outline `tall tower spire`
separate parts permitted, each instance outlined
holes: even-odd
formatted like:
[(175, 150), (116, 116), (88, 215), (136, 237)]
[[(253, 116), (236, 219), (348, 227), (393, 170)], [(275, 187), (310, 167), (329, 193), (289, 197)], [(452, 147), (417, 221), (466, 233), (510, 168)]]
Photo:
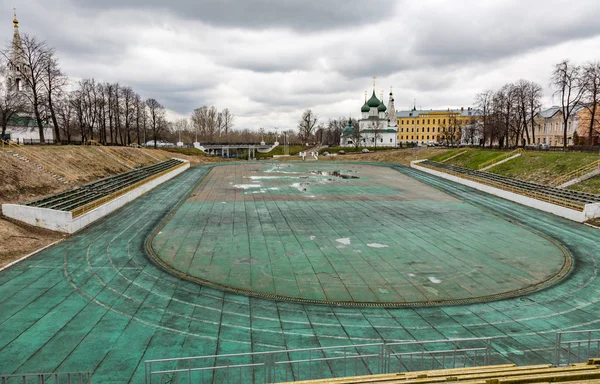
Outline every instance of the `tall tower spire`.
[(11, 58), (8, 64), (9, 74), (8, 79), (8, 83), (10, 87), (16, 87), (17, 90), (21, 90), (22, 85), (21, 82), (21, 74), (23, 69), (22, 60), (22, 46), (19, 32), (17, 15), (16, 14), (16, 8), (14, 8), (14, 18), (13, 22), (14, 28), (14, 33), (13, 37), (12, 46)]
[(375, 92), (375, 86), (376, 76), (374, 76), (372, 77), (373, 81), (373, 92)]
[(395, 127), (397, 127), (397, 117), (394, 103), (394, 99), (392, 89), (392, 87), (390, 87), (390, 91), (388, 105), (388, 126)]

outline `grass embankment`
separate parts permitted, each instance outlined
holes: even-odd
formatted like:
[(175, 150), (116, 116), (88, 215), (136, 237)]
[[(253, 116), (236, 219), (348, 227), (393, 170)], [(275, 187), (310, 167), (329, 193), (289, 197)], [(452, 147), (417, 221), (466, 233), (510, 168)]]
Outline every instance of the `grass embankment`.
[[(594, 162), (600, 158), (598, 154), (582, 153), (540, 152), (530, 151), (532, 152), (524, 152), (520, 157), (499, 165), (490, 169), (489, 172), (542, 184), (549, 184), (559, 177)], [(595, 193), (599, 193), (600, 189), (596, 189)]]
[[(510, 151), (492, 150), (466, 149), (451, 150), (452, 155), (448, 154), (447, 158), (462, 152), (467, 152), (446, 162), (449, 164), (470, 169), (479, 169), (484, 164), (496, 158), (500, 161), (505, 154)], [(441, 161), (445, 159), (431, 159), (435, 161)]]
[[(265, 153), (260, 153), (256, 152), (256, 158), (268, 158), (270, 157), (284, 155), (284, 146), (280, 145), (275, 148), (269, 152)], [(309, 147), (302, 146), (296, 145), (290, 145), (289, 147), (288, 145), (290, 155), (295, 155), (304, 150), (308, 149)]]
[[(582, 192), (600, 194), (600, 176), (596, 176), (578, 184), (568, 187), (568, 189)], [(600, 218), (599, 220), (598, 219), (600, 225)]]
[[(521, 156), (491, 168), (487, 172), (493, 173), (535, 183), (548, 185), (561, 176), (578, 169), (600, 159), (599, 154), (571, 152), (550, 152), (524, 151)], [(469, 148), (449, 151), (431, 158), (431, 160), (440, 162), (466, 150), (466, 153), (449, 160), (445, 163), (471, 169), (478, 169), (496, 158), (500, 161), (508, 151)], [(600, 193), (600, 177), (596, 177), (568, 188), (583, 191), (590, 193)]]

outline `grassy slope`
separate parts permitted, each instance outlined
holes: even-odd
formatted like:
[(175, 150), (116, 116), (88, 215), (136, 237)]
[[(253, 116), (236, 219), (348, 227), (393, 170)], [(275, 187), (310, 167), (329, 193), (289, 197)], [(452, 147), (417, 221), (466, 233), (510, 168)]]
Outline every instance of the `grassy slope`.
[(467, 152), (469, 150), (463, 149), (455, 149), (453, 150), (449, 150), (445, 152), (432, 157), (430, 160), (438, 162), (441, 162), (463, 152)]
[(60, 183), (54, 179), (46, 172), (37, 168), (33, 163), (27, 163), (17, 159), (6, 152), (0, 150), (0, 179), (9, 181), (6, 183), (0, 183), (0, 203), (20, 203), (102, 178), (127, 171), (132, 167), (136, 168), (153, 164), (174, 157), (188, 159), (193, 164), (217, 161), (222, 159), (208, 156), (190, 156), (180, 153), (167, 152), (163, 150), (143, 149), (124, 147), (71, 146), (25, 146), (13, 150), (32, 160), (36, 163), (41, 163), (49, 170), (58, 175), (66, 178), (72, 182), (70, 187)]
[(599, 159), (600, 158), (597, 154), (581, 153), (539, 152), (532, 151), (523, 153), (522, 156), (503, 164), (497, 166), (490, 169), (489, 172), (533, 182), (544, 184), (548, 184), (560, 176), (575, 170)]
[[(21, 161), (5, 151), (0, 151), (0, 199), (0, 203), (21, 203), (54, 193), (104, 177), (127, 171), (129, 167), (139, 167), (153, 164), (174, 157), (187, 159), (193, 164), (217, 161), (221, 159), (203, 155), (199, 156), (195, 154), (191, 156), (181, 152), (175, 153), (160, 150), (119, 147), (73, 146), (25, 146), (27, 147), (12, 149), (37, 162), (41, 161), (54, 172), (61, 176), (68, 176), (74, 183), (70, 186), (63, 184), (51, 177), (49, 173), (36, 167), (34, 163)], [(18, 258), (63, 237), (63, 234), (45, 230), (9, 220), (0, 215), (0, 237), (3, 241), (0, 247), (0, 267)]]
[[(548, 184), (560, 176), (600, 159), (600, 155), (587, 153), (571, 153), (526, 151), (519, 157), (489, 169), (488, 172), (494, 173), (527, 181), (543, 184)], [(435, 161), (442, 161), (462, 151), (467, 150), (465, 154), (450, 160), (446, 163), (471, 169), (478, 169), (480, 165), (496, 157), (500, 156), (509, 151), (471, 149), (455, 149), (430, 158)], [(600, 177), (596, 177), (577, 185), (570, 187), (570, 189), (583, 191), (591, 193), (600, 193)]]
[[(478, 169), (480, 165), (490, 160), (501, 156), (508, 151), (492, 150), (466, 149), (467, 153), (450, 160), (446, 163), (453, 165), (470, 169)], [(457, 151), (457, 153), (461, 151)]]
[(579, 191), (583, 192), (590, 193), (600, 194), (600, 176), (596, 176), (578, 184), (568, 187), (568, 189)]

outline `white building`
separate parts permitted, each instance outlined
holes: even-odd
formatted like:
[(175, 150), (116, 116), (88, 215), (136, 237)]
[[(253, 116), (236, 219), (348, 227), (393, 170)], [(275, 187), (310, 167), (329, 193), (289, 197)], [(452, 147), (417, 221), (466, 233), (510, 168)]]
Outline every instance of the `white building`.
[(340, 146), (347, 147), (375, 147), (379, 146), (386, 147), (396, 147), (397, 143), (398, 129), (398, 125), (394, 103), (393, 93), (390, 91), (388, 104), (387, 108), (383, 101), (383, 91), (381, 95), (381, 101), (375, 96), (375, 86), (371, 98), (367, 101), (365, 92), (365, 103), (361, 109), (362, 118), (358, 122), (358, 131), (352, 125), (351, 120), (342, 133), (340, 141)]
[[(25, 113), (20, 113), (10, 117), (4, 137), (1, 139), (10, 140), (20, 143), (40, 143), (40, 131), (35, 119)], [(23, 74), (25, 65), (19, 52), (22, 48), (18, 25), (18, 21), (15, 13), (15, 17), (13, 21), (14, 29), (11, 58), (8, 64), (8, 74), (5, 82), (5, 86), (12, 90), (19, 92), (27, 92), (23, 79)], [(54, 131), (51, 125), (44, 123), (43, 130), (45, 142), (54, 142)]]

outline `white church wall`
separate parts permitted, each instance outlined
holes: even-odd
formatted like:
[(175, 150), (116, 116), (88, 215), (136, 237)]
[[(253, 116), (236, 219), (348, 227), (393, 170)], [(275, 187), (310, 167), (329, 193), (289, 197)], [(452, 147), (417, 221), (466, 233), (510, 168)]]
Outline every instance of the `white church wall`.
[[(15, 142), (20, 143), (31, 141), (40, 141), (39, 129), (36, 127), (12, 127), (8, 126), (7, 129), (7, 134), (10, 134), (10, 139)], [(54, 140), (54, 133), (52, 128), (44, 128), (44, 136), (45, 140)]]

